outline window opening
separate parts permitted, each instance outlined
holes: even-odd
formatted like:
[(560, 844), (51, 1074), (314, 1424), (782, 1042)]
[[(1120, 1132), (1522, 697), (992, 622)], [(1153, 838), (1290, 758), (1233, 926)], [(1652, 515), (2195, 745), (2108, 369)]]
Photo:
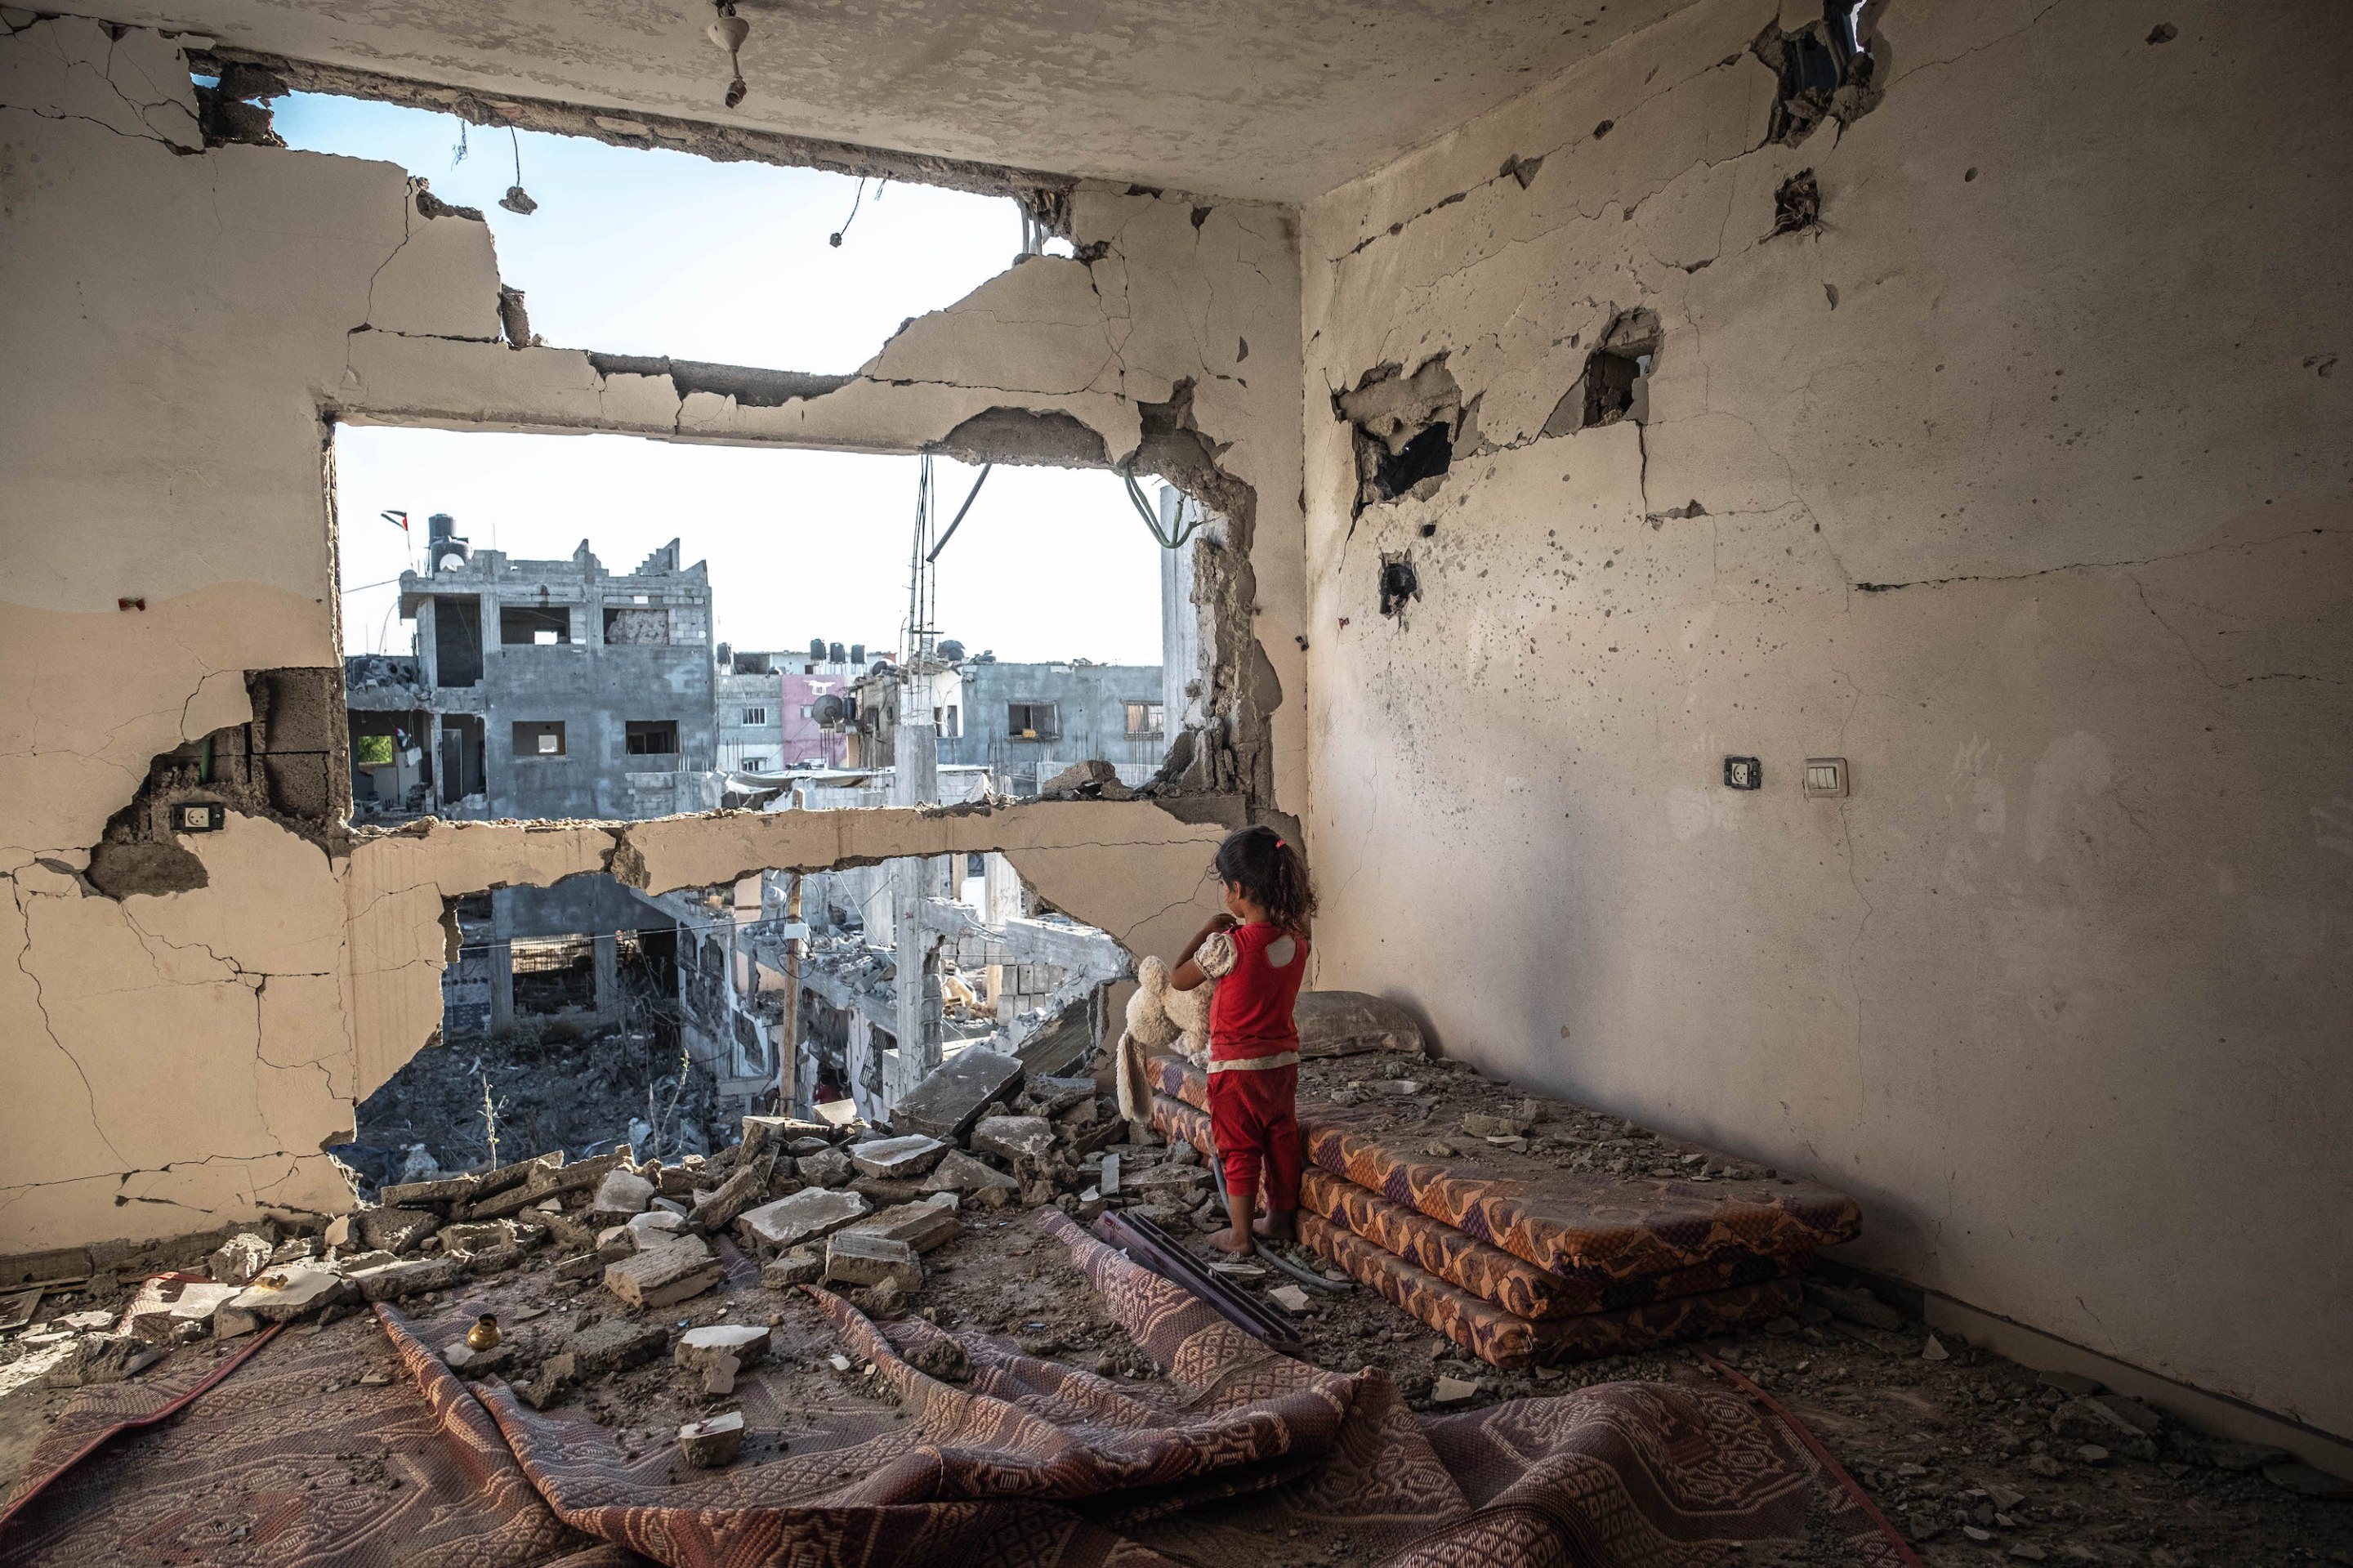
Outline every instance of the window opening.
[(1008, 736), (1029, 740), (1052, 739), (1060, 736), (1058, 704), (1048, 702), (1026, 702), (1008, 705)]
[(679, 752), (679, 726), (675, 720), (656, 721), (626, 721), (626, 752), (631, 756), (671, 756)]
[(518, 721), (512, 725), (512, 744), (517, 758), (560, 757), (565, 755), (565, 725), (559, 721)]
[(742, 724), (748, 726), (765, 726), (769, 721), (766, 709), (760, 707), (748, 707), (742, 710)]
[(504, 646), (566, 644), (570, 640), (570, 609), (565, 607), (501, 606), (500, 612), (501, 641)]

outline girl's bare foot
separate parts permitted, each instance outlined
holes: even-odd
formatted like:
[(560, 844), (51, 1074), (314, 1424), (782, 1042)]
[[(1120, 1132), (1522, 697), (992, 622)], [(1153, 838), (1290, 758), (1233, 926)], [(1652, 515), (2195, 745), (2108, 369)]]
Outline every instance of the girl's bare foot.
[(1235, 1257), (1249, 1256), (1254, 1250), (1253, 1242), (1246, 1235), (1237, 1235), (1229, 1231), (1210, 1236), (1208, 1245)]
[(1292, 1216), (1289, 1211), (1282, 1211), (1260, 1217), (1253, 1222), (1252, 1230), (1256, 1235), (1272, 1240), (1293, 1240)]

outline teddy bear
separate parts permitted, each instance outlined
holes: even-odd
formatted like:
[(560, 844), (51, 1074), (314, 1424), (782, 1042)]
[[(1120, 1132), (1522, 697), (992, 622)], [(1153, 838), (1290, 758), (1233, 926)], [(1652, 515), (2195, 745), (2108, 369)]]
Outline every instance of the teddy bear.
[(1194, 959), (1210, 978), (1189, 991), (1172, 988), (1168, 966), (1155, 955), (1144, 958), (1137, 968), (1138, 988), (1126, 1005), (1126, 1028), (1118, 1045), (1117, 1097), (1121, 1117), (1134, 1124), (1149, 1123), (1152, 1091), (1143, 1071), (1145, 1055), (1172, 1049), (1197, 1065), (1207, 1065), (1209, 1054), (1209, 1017), (1219, 975), (1230, 971), (1234, 959), (1231, 939), (1219, 931), (1204, 942)]

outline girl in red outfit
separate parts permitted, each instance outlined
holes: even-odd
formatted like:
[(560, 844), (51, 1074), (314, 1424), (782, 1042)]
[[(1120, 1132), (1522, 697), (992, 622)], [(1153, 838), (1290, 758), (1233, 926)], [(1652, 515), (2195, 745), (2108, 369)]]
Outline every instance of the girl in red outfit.
[[(1220, 981), (1211, 1005), (1208, 1091), (1213, 1135), (1221, 1162), (1232, 1232), (1211, 1245), (1238, 1256), (1253, 1251), (1253, 1234), (1288, 1240), (1300, 1189), (1302, 1150), (1295, 1113), (1299, 1039), (1292, 1013), (1308, 960), (1314, 900), (1302, 859), (1271, 829), (1254, 826), (1229, 834), (1216, 855), (1215, 869), (1223, 885), (1226, 910), (1195, 935), (1171, 972), (1170, 985), (1188, 991), (1211, 977)], [(1262, 1162), (1266, 1171), (1269, 1213), (1252, 1223)]]

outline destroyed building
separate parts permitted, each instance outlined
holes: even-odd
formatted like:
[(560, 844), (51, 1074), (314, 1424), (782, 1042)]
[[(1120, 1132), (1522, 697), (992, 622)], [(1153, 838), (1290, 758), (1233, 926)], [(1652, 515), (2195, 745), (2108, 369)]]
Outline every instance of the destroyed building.
[[(521, 817), (645, 818), (716, 807), (720, 785), (710, 585), (704, 565), (682, 566), (675, 539), (627, 575), (608, 572), (584, 540), (570, 560), (519, 560), (451, 538), (437, 514), (430, 570), (400, 577), (400, 615), (416, 623), (414, 658), (355, 658), (346, 662), (356, 800), (371, 802), (362, 820), (430, 813), (445, 819)], [(362, 759), (382, 754), (392, 767)]]
[[(2353, 1558), (2353, 1360), (2343, 1353), (2352, 1182), (2353, 562), (2343, 271), (2353, 39), (2334, 6), (1723, 0), (1325, 8), (1263, 3), (695, 9), (69, 5), (0, 12), (0, 339), (13, 358), (0, 438), (0, 1042), (9, 1085), (0, 1183), (1, 1395), (40, 1438), (0, 1549), (63, 1561), (218, 1561), (298, 1532), (332, 1556), (361, 1528), (427, 1555), (716, 1560), (750, 1517), (779, 1553), (841, 1556), (839, 1520), (885, 1560), (1013, 1561), (1364, 1561), (2296, 1563)], [(1197, 1250), (1217, 1218), (1197, 1065), (1156, 1054), (1139, 1129), (1094, 1078), (965, 1083), (943, 1131), (754, 1114), (703, 1153), (514, 1148), (364, 1202), (333, 1156), (364, 1102), (436, 1044), (469, 898), (592, 876), (768, 920), (769, 879), (999, 855), (1038, 899), (1141, 958), (1174, 956), (1219, 906), (1209, 856), (1244, 822), (1302, 845), (1321, 893), (1308, 994), (1383, 998), (1415, 1027), (1303, 1062), (1303, 1246), (1221, 1275)], [(674, 556), (622, 605), (588, 567), (478, 556), (417, 578), (418, 656), (347, 666), (330, 485), (337, 431), (369, 424), (1081, 466), (1182, 490), (1209, 521), (1183, 544), (1195, 662), (1167, 661), (1155, 782), (946, 802), (936, 752), (976, 726), (964, 679), (925, 667), (889, 758), (847, 729), (841, 768), (894, 769), (888, 803), (717, 811), (713, 649)], [(525, 278), (444, 169), (289, 149), (271, 118), (290, 93), (406, 105), (487, 146), (531, 135), (843, 175), (813, 247), (876, 188), (932, 185), (1003, 204), (1006, 268), (838, 367), (733, 364), (529, 321)], [(557, 701), (494, 734), (469, 696), (492, 671), (688, 655), (674, 704), (596, 716)], [(733, 304), (770, 287), (765, 266), (680, 253), (649, 277)], [(945, 1078), (944, 1040), (897, 1039), (878, 1088), (897, 1108)], [(613, 642), (602, 619), (658, 601), (676, 643)], [(927, 904), (893, 900), (894, 953), (913, 953)], [(630, 750), (630, 724), (677, 726), (670, 751)], [(591, 228), (659, 224), (609, 202)]]

